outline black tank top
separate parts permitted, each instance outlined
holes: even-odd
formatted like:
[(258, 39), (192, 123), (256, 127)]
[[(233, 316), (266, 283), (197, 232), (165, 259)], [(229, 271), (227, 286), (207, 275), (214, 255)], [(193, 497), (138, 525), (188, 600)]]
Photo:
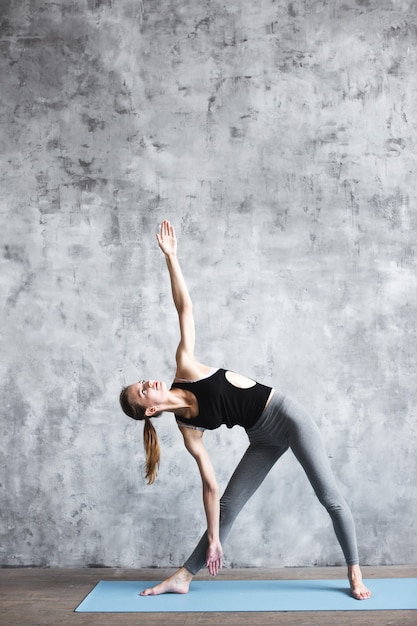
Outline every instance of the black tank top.
[(174, 382), (171, 387), (191, 391), (197, 399), (199, 408), (199, 416), (189, 419), (176, 415), (177, 420), (183, 424), (213, 430), (224, 424), (229, 428), (239, 425), (247, 429), (252, 427), (260, 417), (266, 404), (272, 388), (256, 382), (252, 387), (242, 389), (235, 386), (226, 379), (226, 369), (219, 369), (206, 378), (197, 381), (185, 382)]

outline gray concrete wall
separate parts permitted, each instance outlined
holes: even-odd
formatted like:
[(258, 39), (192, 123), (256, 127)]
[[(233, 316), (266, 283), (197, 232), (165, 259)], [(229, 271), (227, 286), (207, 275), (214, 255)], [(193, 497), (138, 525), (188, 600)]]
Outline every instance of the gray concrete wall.
[[(200, 0), (2, 0), (0, 21), (1, 221), (1, 289), (0, 560), (3, 565), (87, 566), (177, 566), (189, 552), (205, 524), (197, 471), (169, 414), (157, 422), (163, 450), (160, 478), (152, 488), (144, 485), (141, 426), (124, 417), (117, 404), (120, 386), (141, 376), (171, 380), (178, 332), (164, 263), (154, 236), (163, 217), (174, 221), (180, 241), (180, 255), (195, 304), (198, 358), (206, 363), (235, 369), (296, 397), (317, 417), (335, 473), (355, 515), (362, 561), (371, 564), (415, 562), (417, 545), (416, 447), (417, 281), (416, 274), (417, 2), (409, 0), (204, 1)], [(227, 563), (239, 566), (292, 566), (343, 563), (327, 517), (290, 453), (280, 461), (240, 517), (225, 549)], [(205, 436), (222, 487), (247, 444), (243, 431), (220, 430)]]

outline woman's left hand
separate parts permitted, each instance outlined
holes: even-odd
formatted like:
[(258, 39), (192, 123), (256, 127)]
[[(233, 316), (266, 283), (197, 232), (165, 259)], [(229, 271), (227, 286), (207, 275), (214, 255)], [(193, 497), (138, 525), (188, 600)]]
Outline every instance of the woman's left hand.
[(220, 541), (210, 543), (206, 555), (206, 564), (208, 568), (209, 572), (212, 576), (216, 576), (219, 570), (222, 566), (222, 560), (223, 554), (222, 547)]

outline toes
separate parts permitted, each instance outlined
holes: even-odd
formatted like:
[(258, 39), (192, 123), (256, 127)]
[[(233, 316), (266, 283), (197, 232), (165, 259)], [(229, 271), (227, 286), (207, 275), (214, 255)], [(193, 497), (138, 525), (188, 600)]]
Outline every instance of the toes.
[(355, 590), (352, 591), (352, 595), (355, 599), (359, 600), (363, 600), (368, 599), (370, 598), (372, 594), (371, 593), (368, 589), (362, 589), (364, 590), (359, 590), (355, 591)]
[(148, 589), (146, 589), (139, 594), (142, 596), (156, 595), (154, 589), (150, 588)]

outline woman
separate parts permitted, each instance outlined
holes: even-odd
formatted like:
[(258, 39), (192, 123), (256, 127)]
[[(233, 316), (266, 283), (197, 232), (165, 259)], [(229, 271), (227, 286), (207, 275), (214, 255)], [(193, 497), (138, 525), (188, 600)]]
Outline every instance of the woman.
[[(155, 595), (168, 592), (187, 593), (192, 578), (205, 565), (214, 577), (222, 566), (222, 543), (226, 538), (237, 515), (262, 482), (272, 467), (287, 449), (291, 448), (304, 469), (320, 501), (330, 514), (337, 538), (345, 556), (352, 595), (358, 600), (367, 599), (371, 594), (363, 583), (358, 557), (354, 524), (350, 510), (340, 493), (333, 477), (318, 429), (311, 417), (299, 406), (273, 389), (233, 372), (211, 368), (198, 362), (194, 357), (195, 334), (192, 304), (177, 257), (177, 243), (174, 227), (165, 220), (157, 237), (159, 246), (165, 256), (170, 278), (173, 298), (179, 316), (180, 340), (176, 353), (176, 375), (170, 390), (162, 381), (140, 381), (123, 389), (120, 395), (120, 403), (125, 413), (136, 420), (144, 420), (144, 442), (146, 453), (146, 476), (150, 485), (155, 480), (159, 459), (159, 444), (151, 419), (166, 411), (174, 413), (186, 448), (196, 460), (203, 482), (203, 499), (207, 523), (207, 530), (192, 554), (183, 566), (169, 578), (154, 587), (144, 590), (141, 595)], [(250, 444), (234, 473), (221, 499), (213, 467), (203, 443), (203, 430), (218, 428), (223, 423), (230, 427), (237, 425), (243, 426), (248, 434)]]

